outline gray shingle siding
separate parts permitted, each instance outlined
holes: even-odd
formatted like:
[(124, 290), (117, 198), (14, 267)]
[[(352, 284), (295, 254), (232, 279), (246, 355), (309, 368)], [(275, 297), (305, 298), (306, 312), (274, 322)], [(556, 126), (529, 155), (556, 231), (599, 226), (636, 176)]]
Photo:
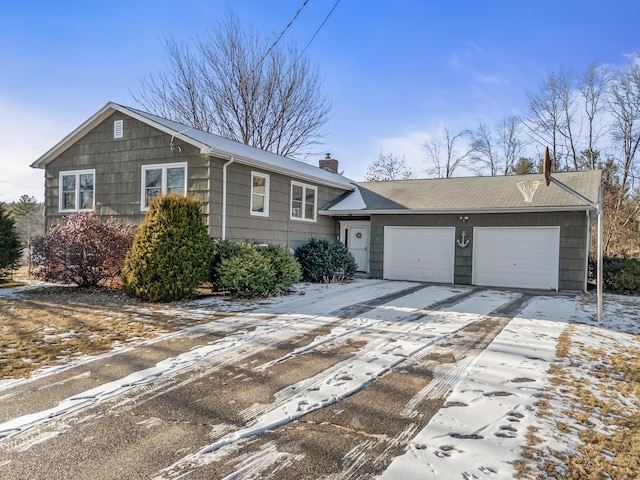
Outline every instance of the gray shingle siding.
[[(100, 206), (102, 215), (115, 217), (122, 223), (135, 225), (141, 222), (145, 213), (140, 208), (141, 194), (141, 173), (143, 165), (187, 162), (187, 189), (203, 202), (207, 214), (208, 183), (209, 169), (207, 160), (193, 153), (186, 147), (180, 152), (172, 153), (169, 147), (171, 136), (118, 112), (115, 112), (62, 153), (46, 167), (45, 180), (45, 213), (47, 226), (60, 221), (66, 214), (59, 213), (59, 172), (64, 171), (95, 169), (95, 203)], [(113, 139), (113, 121), (124, 119), (124, 137), (119, 139)]]
[[(220, 239), (222, 220), (223, 165), (228, 160), (201, 155), (196, 147), (174, 139), (174, 144), (181, 145), (180, 151), (170, 151), (171, 135), (119, 112), (115, 112), (84, 135), (47, 165), (45, 172), (45, 198), (47, 226), (62, 220), (65, 215), (58, 212), (59, 172), (95, 168), (95, 201), (101, 208), (101, 215), (112, 217), (122, 223), (136, 225), (142, 221), (145, 214), (140, 208), (142, 165), (187, 162), (187, 190), (202, 202), (204, 217), (211, 237)], [(274, 243), (293, 248), (306, 241), (312, 236), (336, 239), (338, 234), (335, 219), (318, 215), (316, 223), (290, 220), (290, 200), (291, 178), (262, 169), (253, 168), (237, 162), (229, 165), (227, 180), (227, 239)], [(268, 218), (250, 215), (251, 171), (266, 173), (270, 176), (270, 214)], [(317, 208), (321, 208), (345, 191), (340, 189), (303, 181), (318, 188)], [(124, 120), (124, 137), (119, 139), (113, 139), (113, 124), (115, 120)]]
[(459, 215), (371, 215), (371, 246), (370, 269), (372, 278), (382, 278), (383, 274), (384, 226), (456, 226), (456, 238), (460, 238), (460, 234), (465, 231), (467, 239), (471, 242), (467, 248), (455, 247), (454, 284), (472, 284), (473, 248), (473, 227), (559, 226), (560, 226), (559, 290), (584, 291), (587, 260), (586, 256), (588, 241), (586, 212), (548, 212), (550, 213), (506, 214), (477, 214), (469, 215), (469, 220), (462, 222)]
[[(227, 168), (227, 204), (226, 239), (236, 241), (244, 240), (265, 243), (278, 244), (294, 249), (312, 236), (335, 239), (338, 233), (335, 221), (331, 218), (317, 215), (317, 222), (307, 222), (290, 219), (290, 204), (291, 178), (283, 175), (237, 163), (230, 163)], [(221, 226), (222, 210), (222, 169), (226, 160), (213, 158), (211, 169), (211, 181), (213, 193), (211, 206), (212, 212), (209, 233), (212, 238), (220, 238), (222, 234)], [(251, 171), (269, 175), (270, 182), (269, 195), (269, 217), (250, 215), (251, 187)], [(342, 194), (342, 190), (307, 182), (301, 182), (318, 188), (318, 206), (323, 206), (336, 196)]]

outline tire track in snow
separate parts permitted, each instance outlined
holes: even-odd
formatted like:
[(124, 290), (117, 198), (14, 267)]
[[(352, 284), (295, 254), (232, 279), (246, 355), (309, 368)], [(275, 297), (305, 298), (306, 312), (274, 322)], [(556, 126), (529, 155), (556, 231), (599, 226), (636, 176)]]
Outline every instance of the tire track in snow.
[[(539, 297), (524, 301), (520, 310), (485, 349), (455, 386), (449, 397), (448, 408), (441, 409), (417, 435), (403, 454), (395, 458), (380, 479), (402, 479), (424, 474), (436, 478), (447, 474), (461, 478), (514, 478), (513, 462), (519, 459), (522, 446), (526, 445), (527, 426), (535, 423), (535, 405), (547, 382), (545, 372), (556, 354), (556, 342), (567, 324), (557, 321), (558, 310), (574, 308), (573, 301), (554, 296), (557, 308), (549, 308), (549, 298)], [(546, 305), (547, 312), (553, 311), (550, 321), (532, 313), (542, 304)], [(568, 313), (562, 312), (559, 317), (569, 317)]]
[(519, 311), (521, 311), (532, 298), (531, 294), (524, 294), (518, 296), (508, 303), (491, 312), (483, 321), (494, 323), (486, 328), (477, 329), (466, 328), (445, 345), (436, 344), (432, 349), (422, 355), (416, 356), (416, 360), (429, 360), (428, 355), (437, 360), (438, 356), (443, 355), (452, 356), (457, 360), (452, 364), (438, 362), (439, 368), (436, 376), (425, 388), (408, 403), (402, 413), (407, 416), (412, 414), (420, 403), (428, 399), (445, 398), (462, 378), (467, 370), (475, 363), (482, 352)]
[[(179, 478), (206, 464), (219, 461), (226, 456), (228, 448), (235, 448), (243, 441), (297, 420), (309, 413), (336, 403), (345, 398), (358, 392), (408, 359), (416, 357), (436, 342), (440, 342), (483, 318), (503, 305), (520, 297), (517, 293), (499, 292), (483, 292), (470, 298), (463, 293), (463, 301), (443, 312), (420, 313), (420, 321), (413, 317), (411, 322), (402, 322), (402, 318), (411, 318), (414, 312), (420, 310), (425, 311), (424, 303), (419, 307), (399, 307), (395, 305), (382, 305), (372, 310), (372, 314), (366, 317), (376, 317), (382, 328), (375, 328), (374, 321), (367, 324), (368, 335), (378, 335), (354, 356), (315, 376), (283, 389), (272, 404), (255, 406), (247, 412), (247, 417), (254, 417), (263, 412), (256, 420), (245, 427), (228, 434), (194, 454), (185, 457), (159, 473), (158, 479)], [(401, 298), (414, 300), (420, 297), (418, 291), (414, 299), (411, 295)], [(328, 343), (324, 340), (311, 343), (317, 345)], [(359, 336), (363, 329), (353, 329)], [(343, 337), (343, 333), (334, 335), (335, 339)], [(444, 301), (448, 295), (443, 295), (439, 301)], [(253, 470), (252, 475), (259, 473)]]
[[(163, 360), (152, 367), (131, 373), (125, 377), (77, 394), (62, 401), (57, 405), (49, 409), (20, 416), (0, 424), (0, 442), (31, 429), (80, 411), (104, 401), (124, 394), (134, 389), (139, 389), (144, 392), (140, 387), (163, 381), (174, 375), (185, 372), (204, 362), (214, 368), (253, 354), (259, 349), (263, 349), (293, 337), (301, 335), (320, 326), (337, 321), (336, 317), (328, 317), (302, 313), (280, 315), (274, 318), (272, 312), (281, 310), (286, 302), (264, 307), (264, 313), (256, 312), (238, 315), (226, 321), (198, 326), (201, 330), (239, 327), (252, 325), (253, 331), (238, 330), (215, 342), (191, 350), (180, 355)], [(353, 303), (353, 290), (363, 288), (367, 285), (355, 282), (337, 292), (321, 291), (312, 301), (296, 299), (289, 303), (299, 306), (300, 310), (312, 313), (326, 311), (325, 303), (330, 298), (333, 305), (339, 308), (344, 308)], [(381, 282), (366, 291), (372, 296), (383, 290), (388, 294), (390, 290), (396, 295), (406, 289), (415, 290), (415, 284), (404, 282)], [(268, 318), (261, 322), (260, 318)]]
[[(530, 295), (515, 295), (504, 299), (509, 301), (478, 321), (471, 324), (421, 352), (407, 362), (411, 365), (428, 365), (430, 370), (435, 370), (433, 379), (421, 390), (415, 394), (398, 413), (399, 418), (414, 418), (414, 422), (408, 425), (394, 436), (391, 432), (387, 432), (387, 439), (360, 453), (360, 457), (356, 463), (349, 463), (351, 459), (344, 457), (343, 461), (348, 468), (341, 478), (371, 478), (372, 471), (380, 473), (393, 459), (400, 449), (404, 452), (404, 446), (410, 443), (413, 438), (428, 421), (433, 413), (433, 403), (441, 405), (457, 383), (461, 381), (464, 375), (477, 361), (482, 352), (509, 322), (512, 316), (522, 309), (524, 304), (530, 299)], [(380, 449), (382, 444), (386, 444), (386, 448)], [(420, 406), (427, 405), (426, 409)]]

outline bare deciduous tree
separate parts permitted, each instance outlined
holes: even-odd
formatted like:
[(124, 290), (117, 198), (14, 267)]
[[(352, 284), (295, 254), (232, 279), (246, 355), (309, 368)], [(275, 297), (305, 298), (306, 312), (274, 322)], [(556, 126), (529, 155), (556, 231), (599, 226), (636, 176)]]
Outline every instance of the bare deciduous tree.
[(515, 165), (522, 154), (524, 149), (524, 144), (520, 133), (520, 120), (518, 116), (512, 115), (502, 119), (493, 131), (485, 124), (480, 124), (476, 130), (471, 133), (471, 158), (473, 162), (472, 169), (482, 173), (488, 170), (491, 176), (513, 174)]
[(636, 158), (640, 144), (640, 67), (637, 63), (620, 73), (611, 83), (609, 102), (609, 110), (613, 119), (611, 126), (611, 136), (620, 152), (619, 167), (621, 189), (626, 191), (629, 187), (628, 183), (636, 168)]
[[(620, 252), (638, 254), (637, 226), (640, 211), (639, 192), (635, 181), (638, 177), (638, 156), (640, 148), (640, 65), (636, 56), (632, 65), (614, 73), (601, 70), (590, 70), (583, 83), (583, 87), (586, 91), (587, 104), (592, 108), (587, 110), (587, 117), (591, 118), (606, 112), (609, 116), (608, 121), (604, 127), (609, 133), (611, 153), (607, 157), (606, 161), (600, 161), (598, 166), (603, 169), (605, 228), (604, 248), (606, 253)], [(587, 161), (595, 161), (600, 154), (600, 149), (590, 144), (583, 155)], [(598, 137), (600, 124), (594, 121), (594, 138)]]
[(553, 170), (557, 169), (558, 149), (558, 127), (561, 115), (556, 85), (550, 74), (545, 81), (541, 84), (537, 94), (527, 94), (528, 108), (529, 111), (526, 124), (528, 132), (534, 140), (543, 145), (550, 147), (550, 154), (554, 164), (552, 168)]
[(401, 180), (415, 178), (415, 173), (411, 167), (407, 166), (406, 161), (404, 157), (400, 158), (393, 155), (380, 153), (376, 159), (372, 163), (368, 165), (367, 172), (365, 176), (365, 181), (378, 181)]
[(556, 170), (562, 167), (563, 159), (565, 168), (578, 169), (578, 151), (576, 147), (577, 139), (576, 107), (573, 86), (573, 76), (566, 72), (555, 73), (550, 72), (536, 94), (528, 94), (528, 104), (529, 112), (526, 124), (529, 133), (535, 141), (545, 146), (549, 146), (553, 164), (552, 169)]
[(322, 128), (328, 119), (331, 108), (330, 102), (323, 92), (319, 72), (295, 46), (285, 46), (262, 37), (252, 28), (244, 31), (236, 16), (230, 13), (226, 20), (217, 24), (213, 30), (194, 41), (193, 46), (178, 43), (171, 37), (166, 38), (164, 44), (167, 55), (165, 69), (143, 79), (133, 98), (151, 112), (184, 124), (285, 156), (299, 156), (309, 153), (310, 148), (319, 143), (322, 137)]
[(577, 118), (577, 107), (574, 94), (574, 76), (566, 71), (562, 71), (556, 77), (556, 82), (560, 99), (560, 103), (563, 119), (559, 126), (559, 132), (563, 140), (564, 146), (566, 153), (566, 169), (572, 169), (575, 171), (579, 171), (579, 157), (576, 145), (579, 140), (579, 133)]
[(503, 174), (508, 175), (513, 174), (517, 163), (522, 156), (525, 148), (525, 143), (522, 137), (522, 121), (520, 117), (516, 115), (511, 115), (506, 117), (499, 123), (497, 128), (498, 136), (498, 142), (502, 155), (504, 167)]
[(467, 147), (459, 148), (458, 143), (470, 134), (469, 130), (464, 130), (454, 135), (453, 136), (447, 127), (443, 128), (445, 139), (446, 153), (442, 155), (442, 145), (443, 139), (439, 137), (434, 137), (422, 143), (427, 155), (427, 160), (430, 165), (426, 170), (427, 174), (439, 178), (448, 178), (453, 177), (456, 170), (464, 165), (469, 158), (471, 153), (471, 149)]
[(603, 126), (599, 120), (604, 110), (603, 104), (606, 99), (607, 87), (610, 78), (607, 69), (592, 63), (580, 79), (578, 85), (579, 91), (584, 103), (584, 107), (586, 123), (586, 130), (587, 144), (581, 152), (582, 163), (586, 163), (586, 168), (591, 169), (595, 169), (597, 165), (596, 163), (599, 155), (599, 150), (597, 144), (603, 130)]
[(483, 174), (488, 169), (491, 176), (497, 175), (500, 168), (498, 164), (499, 161), (496, 142), (490, 128), (485, 123), (480, 123), (475, 131), (471, 131), (471, 150), (470, 159), (472, 160), (471, 169), (479, 174)]

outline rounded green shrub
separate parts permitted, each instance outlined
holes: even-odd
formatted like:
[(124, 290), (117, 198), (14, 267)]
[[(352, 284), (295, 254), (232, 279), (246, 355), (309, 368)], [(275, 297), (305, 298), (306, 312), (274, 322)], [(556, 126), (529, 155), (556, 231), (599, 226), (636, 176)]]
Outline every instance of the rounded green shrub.
[(274, 272), (274, 284), (272, 288), (274, 294), (281, 294), (287, 292), (294, 283), (300, 281), (301, 275), (301, 270), (299, 265), (295, 258), (284, 247), (277, 245), (270, 245), (258, 248), (260, 252), (270, 264)]
[(282, 247), (273, 245), (264, 246), (246, 243), (236, 243), (228, 241), (215, 241), (214, 246), (214, 252), (210, 278), (213, 285), (217, 290), (229, 292), (234, 295), (245, 298), (265, 297), (284, 293), (288, 291), (292, 284), (300, 280), (300, 269), (294, 257)]
[(124, 292), (128, 295), (150, 301), (172, 301), (194, 297), (197, 288), (208, 279), (213, 250), (213, 246), (203, 222), (201, 205), (193, 196), (167, 195), (151, 200), (148, 211), (135, 236), (132, 247), (127, 254), (122, 275)]
[(221, 290), (228, 291), (234, 295), (245, 298), (264, 297), (271, 295), (275, 279), (275, 271), (267, 260), (252, 244), (237, 244), (241, 246), (236, 251), (234, 255), (228, 258), (223, 258), (217, 268), (218, 286)]
[(220, 291), (228, 291), (229, 289), (224, 287), (220, 282), (219, 267), (223, 260), (232, 258), (237, 255), (240, 251), (249, 246), (249, 244), (225, 240), (215, 239), (213, 242), (212, 258), (209, 279), (213, 286)]
[(630, 295), (640, 295), (640, 260), (622, 255), (617, 255), (603, 258), (603, 283), (604, 291), (610, 293)]
[(356, 263), (354, 257), (345, 245), (338, 241), (332, 241), (325, 239), (312, 238), (309, 242), (298, 247), (295, 252), (295, 256), (301, 268), (302, 278), (304, 281), (315, 282), (327, 282), (337, 278), (348, 280), (353, 278), (356, 267)]

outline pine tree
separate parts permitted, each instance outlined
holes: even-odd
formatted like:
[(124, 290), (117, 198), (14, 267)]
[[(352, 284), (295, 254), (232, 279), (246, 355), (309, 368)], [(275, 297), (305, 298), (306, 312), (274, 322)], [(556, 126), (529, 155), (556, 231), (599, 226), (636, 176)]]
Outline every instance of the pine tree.
[(14, 269), (17, 265), (20, 255), (21, 246), (18, 233), (13, 219), (9, 217), (8, 211), (6, 209), (4, 204), (0, 203), (0, 272), (7, 269)]

